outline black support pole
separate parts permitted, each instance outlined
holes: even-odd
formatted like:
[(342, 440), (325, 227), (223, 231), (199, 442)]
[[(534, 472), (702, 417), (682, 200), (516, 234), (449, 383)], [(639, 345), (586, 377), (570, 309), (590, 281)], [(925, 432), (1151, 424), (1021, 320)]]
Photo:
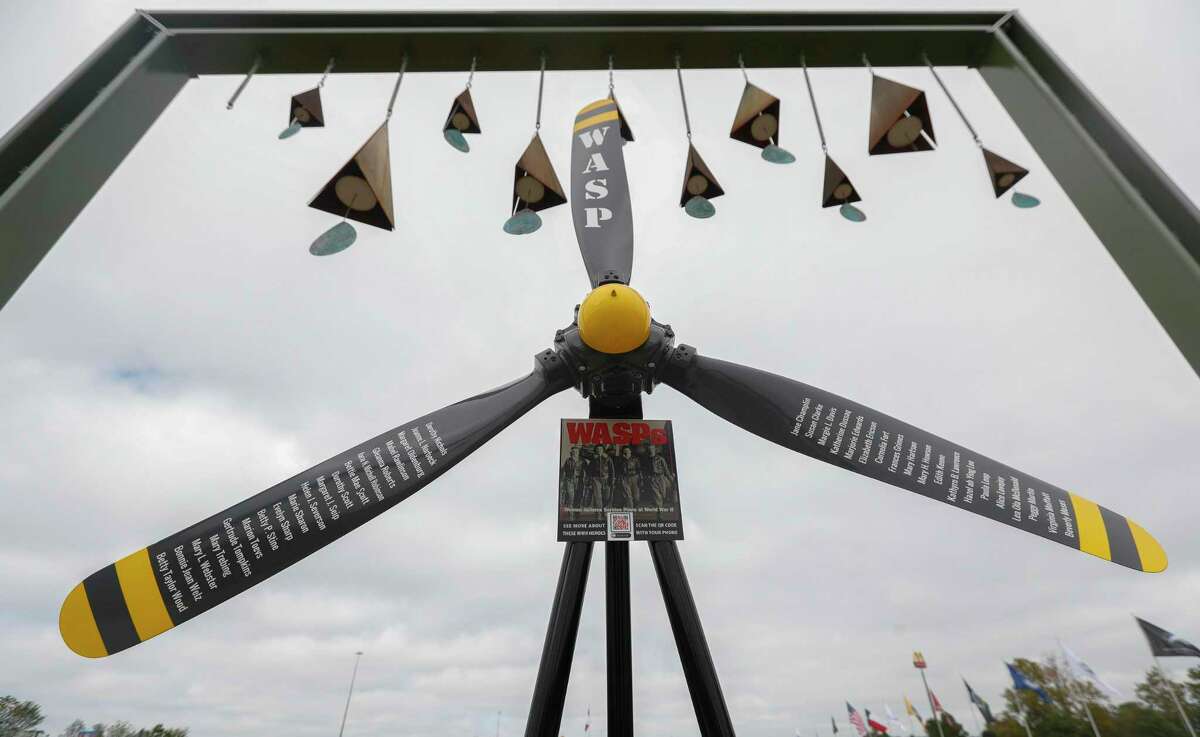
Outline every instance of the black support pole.
[(648, 543), (693, 704), (702, 737), (734, 737), (734, 730), (677, 547), (675, 541), (653, 541)]
[(566, 542), (549, 623), (538, 672), (524, 737), (558, 737), (585, 592), (593, 546), (591, 542)]
[(633, 737), (633, 699), (630, 602), (629, 542), (606, 542), (605, 547), (606, 582), (607, 671), (608, 737)]

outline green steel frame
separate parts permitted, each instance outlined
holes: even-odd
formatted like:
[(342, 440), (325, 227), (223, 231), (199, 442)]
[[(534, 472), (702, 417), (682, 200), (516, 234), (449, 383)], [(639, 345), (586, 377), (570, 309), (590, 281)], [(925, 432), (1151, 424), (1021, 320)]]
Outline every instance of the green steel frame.
[(803, 51), (810, 66), (859, 66), (864, 51), (876, 66), (922, 66), (925, 52), (939, 65), (976, 67), (1193, 368), (1200, 374), (1200, 213), (1016, 12), (825, 13), (743, 12), (430, 12), (138, 12), (0, 140), (0, 309), (6, 303), (100, 187), (191, 77), (203, 74), (245, 74), (256, 58), (262, 59), (258, 73), (319, 73), (332, 55), (340, 72), (395, 72), (405, 52), (412, 72), (464, 70), (475, 54), (481, 71), (536, 69), (544, 50), (551, 70), (603, 69), (613, 52), (623, 69), (671, 68), (676, 51), (691, 68), (733, 68), (741, 51), (752, 67), (796, 67)]

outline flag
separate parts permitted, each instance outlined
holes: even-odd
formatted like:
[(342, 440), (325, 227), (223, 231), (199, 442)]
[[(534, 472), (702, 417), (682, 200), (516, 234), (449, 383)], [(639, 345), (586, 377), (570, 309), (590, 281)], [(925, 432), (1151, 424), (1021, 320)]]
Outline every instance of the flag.
[(1123, 694), (1118, 690), (1103, 680), (1091, 667), (1068, 648), (1061, 640), (1059, 643), (1065, 657), (1069, 670), (1076, 678), (1089, 680), (1101, 687), (1104, 691), (1117, 698), (1123, 698)]
[(914, 651), (913, 656), (913, 664), (915, 668), (920, 669), (926, 669), (926, 663), (922, 653), (919, 651)]
[(964, 677), (963, 682), (969, 696), (970, 701), (978, 708), (985, 721), (985, 725), (991, 725), (995, 720), (990, 710), (989, 705), (969, 686)]
[(832, 733), (836, 735), (839, 731), (836, 724), (835, 718), (831, 716), (831, 721)]
[(904, 700), (907, 714), (917, 720), (919, 724), (924, 724), (924, 721), (910, 700), (905, 695)]
[(886, 726), (871, 718), (871, 714), (869, 709), (864, 709), (865, 713), (867, 725), (873, 730), (886, 735), (889, 732)]
[(865, 737), (867, 734), (867, 728), (862, 718), (848, 701), (846, 705), (848, 713), (848, 721), (854, 726), (860, 737)]
[(1015, 690), (1027, 690), (1035, 693), (1045, 704), (1053, 703), (1047, 692), (1040, 686), (1029, 681), (1027, 677), (1013, 665), (1006, 663), (1014, 684)]
[(903, 723), (898, 718), (890, 708), (890, 705), (885, 704), (885, 711), (887, 715), (889, 724), (891, 725), (899, 731), (911, 731), (911, 729), (906, 730)]
[(930, 689), (929, 693), (935, 718), (940, 713), (944, 713), (944, 710), (941, 705), (935, 694)]
[(1191, 656), (1200, 657), (1200, 648), (1166, 630), (1156, 626), (1142, 619), (1135, 617), (1148, 641), (1153, 656)]

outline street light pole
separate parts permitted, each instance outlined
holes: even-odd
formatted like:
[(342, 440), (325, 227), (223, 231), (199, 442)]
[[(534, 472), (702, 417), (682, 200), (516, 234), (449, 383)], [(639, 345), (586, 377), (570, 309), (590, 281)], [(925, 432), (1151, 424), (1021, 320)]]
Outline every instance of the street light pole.
[(347, 717), (354, 686), (358, 666), (362, 655), (362, 651), (357, 651), (355, 663), (352, 673), (347, 699), (344, 710), (343, 717), (339, 731), (339, 737), (342, 737)]

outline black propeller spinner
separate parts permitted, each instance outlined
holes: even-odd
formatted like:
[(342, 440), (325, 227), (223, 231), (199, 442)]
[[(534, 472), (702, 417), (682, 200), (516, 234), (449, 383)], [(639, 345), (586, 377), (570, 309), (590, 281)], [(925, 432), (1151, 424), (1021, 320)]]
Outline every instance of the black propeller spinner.
[(552, 347), (536, 355), (534, 370), (516, 381), (405, 423), (91, 574), (67, 595), (60, 614), (60, 630), (67, 645), (80, 656), (101, 657), (129, 648), (194, 617), (275, 574), (411, 496), (547, 398), (574, 385), (586, 397), (619, 406), (664, 382), (729, 422), (786, 448), (1137, 570), (1157, 573), (1168, 563), (1160, 545), (1136, 523), (1086, 499), (852, 401), (784, 377), (697, 354), (691, 346), (675, 345), (672, 327), (653, 321), (644, 299), (628, 286), (632, 268), (633, 234), (629, 190), (623, 160), (620, 113), (611, 98), (583, 107), (574, 125), (571, 195), (577, 238), (593, 290), (581, 304), (571, 325), (557, 332)]

